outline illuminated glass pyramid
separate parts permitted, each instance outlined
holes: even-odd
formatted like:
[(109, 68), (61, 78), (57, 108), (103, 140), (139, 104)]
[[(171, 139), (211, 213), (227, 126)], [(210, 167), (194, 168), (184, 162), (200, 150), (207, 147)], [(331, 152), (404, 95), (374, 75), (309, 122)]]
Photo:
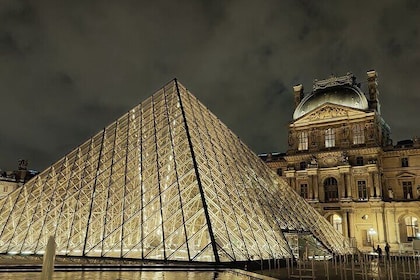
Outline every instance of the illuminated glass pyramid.
[(348, 249), (344, 238), (322, 217), (273, 172), (218, 119), (183, 86), (175, 80), (169, 83), (150, 97), (7, 197), (0, 199), (0, 254), (43, 254), (49, 237), (54, 235), (57, 246), (57, 255), (68, 256), (130, 258), (148, 260), (224, 262), (290, 257), (291, 251), (282, 231), (310, 232), (329, 250), (338, 253), (346, 253)]

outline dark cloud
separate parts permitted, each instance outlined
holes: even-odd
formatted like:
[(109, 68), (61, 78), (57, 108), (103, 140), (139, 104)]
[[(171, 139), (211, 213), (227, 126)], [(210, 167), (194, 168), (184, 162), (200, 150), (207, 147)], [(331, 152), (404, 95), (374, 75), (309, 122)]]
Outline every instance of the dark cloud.
[(306, 92), (310, 92), (313, 79), (354, 72), (365, 87), (366, 71), (374, 67), (379, 73), (383, 117), (392, 127), (394, 139), (409, 138), (419, 133), (420, 127), (417, 121), (406, 116), (415, 116), (420, 99), (418, 77), (420, 61), (418, 1), (385, 0), (380, 2), (350, 1), (344, 3), (330, 0), (312, 1), (242, 1), (237, 0), (221, 1), (190, 0), (172, 1), (39, 1), (8, 0), (0, 2), (0, 74), (1, 102), (0, 169), (10, 169), (15, 167), (17, 159), (23, 157), (28, 159), (32, 168), (43, 169), (61, 157), (146, 98), (168, 81), (176, 77), (257, 153), (271, 151), (286, 151), (287, 124), (292, 119), (293, 105), (292, 85), (303, 83)]
[(7, 55), (13, 55), (14, 53), (18, 53), (19, 51), (17, 44), (17, 43), (9, 32), (3, 32), (1, 33), (0, 34), (0, 56)]

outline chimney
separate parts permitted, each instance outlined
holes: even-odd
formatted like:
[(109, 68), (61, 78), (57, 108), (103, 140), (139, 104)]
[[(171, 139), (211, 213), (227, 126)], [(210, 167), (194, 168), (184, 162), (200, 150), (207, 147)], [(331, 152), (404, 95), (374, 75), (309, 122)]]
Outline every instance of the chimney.
[(379, 94), (377, 78), (377, 72), (374, 70), (369, 70), (371, 71), (367, 71), (368, 80), (368, 88), (369, 94), (368, 98), (369, 108), (374, 110), (378, 112), (380, 114)]
[(302, 84), (298, 84), (300, 85), (293, 86), (294, 93), (295, 107), (296, 108), (299, 104), (303, 98), (304, 96), (303, 88)]

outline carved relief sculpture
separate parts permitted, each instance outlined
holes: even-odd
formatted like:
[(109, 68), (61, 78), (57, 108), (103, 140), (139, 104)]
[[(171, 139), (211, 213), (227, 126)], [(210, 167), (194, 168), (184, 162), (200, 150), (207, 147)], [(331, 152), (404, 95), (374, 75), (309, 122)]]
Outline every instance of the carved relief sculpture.
[(346, 116), (347, 115), (347, 111), (341, 108), (339, 108), (331, 106), (326, 106), (320, 110), (313, 113), (308, 116), (308, 117), (311, 121), (320, 120), (342, 116)]

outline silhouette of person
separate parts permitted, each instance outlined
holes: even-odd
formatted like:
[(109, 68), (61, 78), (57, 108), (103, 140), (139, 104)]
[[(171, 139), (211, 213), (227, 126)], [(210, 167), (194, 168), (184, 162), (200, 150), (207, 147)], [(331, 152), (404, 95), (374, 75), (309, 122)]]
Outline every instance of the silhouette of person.
[(376, 251), (380, 260), (381, 256), (382, 258), (382, 250), (380, 246), (381, 245), (378, 245)]
[(385, 248), (386, 258), (389, 259), (390, 247), (391, 246), (387, 243), (386, 242)]

